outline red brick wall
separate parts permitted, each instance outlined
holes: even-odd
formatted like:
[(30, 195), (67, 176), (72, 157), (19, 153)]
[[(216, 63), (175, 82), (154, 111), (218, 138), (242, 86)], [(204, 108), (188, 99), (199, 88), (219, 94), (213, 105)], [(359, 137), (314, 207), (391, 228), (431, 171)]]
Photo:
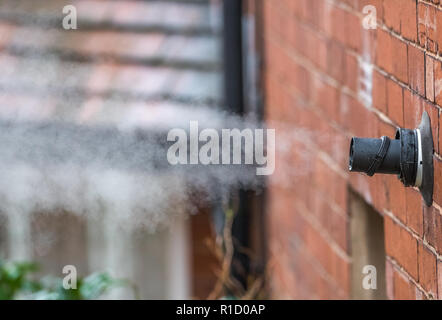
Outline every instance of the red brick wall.
[[(279, 128), (277, 142), (279, 146), (293, 132), (295, 137), (291, 149), (278, 152), (277, 169), (270, 181), (268, 214), (269, 232), (269, 284), (273, 298), (350, 298), (351, 249), (349, 241), (349, 219), (348, 200), (350, 188), (359, 194), (384, 217), (386, 256), (387, 294), (390, 299), (442, 298), (442, 164), (440, 131), (440, 117), (442, 102), (442, 4), (437, 0), (264, 0), (264, 30), (266, 118)], [(432, 122), (436, 153), (434, 157), (435, 173), (434, 205), (430, 208), (425, 207), (417, 190), (404, 187), (396, 177), (381, 175), (369, 178), (361, 174), (348, 174), (348, 153), (350, 138), (354, 136), (370, 137), (393, 136), (398, 125), (414, 129), (418, 124), (423, 110), (429, 112)], [(367, 30), (362, 27), (363, 7), (370, 4), (377, 6), (377, 30)]]

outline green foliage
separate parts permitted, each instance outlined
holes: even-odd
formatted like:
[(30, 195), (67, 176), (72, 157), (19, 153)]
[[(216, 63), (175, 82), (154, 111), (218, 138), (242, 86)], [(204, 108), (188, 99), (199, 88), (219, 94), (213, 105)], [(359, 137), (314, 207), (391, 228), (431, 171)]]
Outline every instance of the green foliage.
[(38, 270), (36, 263), (22, 262), (8, 262), (0, 260), (0, 300), (26, 299), (49, 300), (89, 300), (98, 298), (110, 290), (117, 287), (126, 287), (130, 286), (128, 281), (113, 278), (107, 273), (95, 273), (83, 278), (77, 278), (77, 289), (64, 289), (63, 284), (63, 279), (51, 276), (45, 277), (39, 280), (34, 280), (31, 274)]
[(32, 263), (8, 263), (0, 260), (0, 300), (8, 300), (13, 299), (20, 293), (27, 293), (36, 292), (41, 289), (40, 283), (28, 279), (29, 274), (37, 270), (37, 266)]

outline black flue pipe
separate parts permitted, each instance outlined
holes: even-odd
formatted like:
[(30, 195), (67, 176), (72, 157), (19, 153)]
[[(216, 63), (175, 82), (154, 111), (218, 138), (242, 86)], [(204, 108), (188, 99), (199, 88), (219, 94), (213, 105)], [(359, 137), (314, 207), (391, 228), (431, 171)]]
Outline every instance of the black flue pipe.
[(380, 139), (366, 138), (360, 138), (356, 137), (351, 139), (349, 158), (349, 170), (352, 172), (362, 172), (370, 176), (378, 173), (383, 174), (397, 174), (405, 186), (415, 186), (419, 165), (418, 161), (419, 151), (418, 130), (398, 129), (395, 139), (391, 139), (385, 136)]
[(412, 129), (398, 128), (394, 140), (384, 136), (380, 139), (353, 137), (350, 144), (349, 161), (349, 170), (353, 172), (362, 172), (372, 177), (375, 173), (387, 174), (396, 174), (405, 187), (418, 187), (425, 202), (426, 206), (430, 207), (433, 203), (434, 181), (434, 166), (433, 162), (434, 146), (431, 123), (431, 120), (427, 112), (424, 112), (419, 127)]
[[(374, 162), (379, 150), (381, 149), (382, 139), (368, 138), (351, 138), (349, 169), (352, 172), (359, 172), (368, 173), (371, 167)], [(391, 140), (389, 147), (384, 157), (378, 167), (375, 173), (390, 174), (400, 174), (401, 170), (400, 166), (401, 144), (399, 140)]]

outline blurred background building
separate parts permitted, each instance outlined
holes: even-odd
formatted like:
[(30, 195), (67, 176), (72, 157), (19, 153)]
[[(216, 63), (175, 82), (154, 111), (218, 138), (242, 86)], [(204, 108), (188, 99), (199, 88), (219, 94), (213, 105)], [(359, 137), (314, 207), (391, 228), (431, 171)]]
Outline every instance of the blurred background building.
[[(162, 108), (186, 106), (205, 106), (209, 108), (220, 108), (222, 101), (221, 36), (222, 10), (217, 2), (199, 1), (46, 1), (3, 1), (0, 5), (0, 63), (2, 71), (0, 82), (0, 101), (2, 115), (18, 114), (36, 118), (64, 120), (79, 123), (92, 123), (104, 118), (117, 118), (131, 107), (151, 108), (153, 114)], [(4, 212), (5, 222), (1, 228), (3, 255), (12, 260), (34, 260), (42, 266), (41, 274), (53, 273), (59, 276), (64, 265), (73, 264), (82, 275), (98, 270), (110, 270), (117, 277), (129, 278), (139, 286), (141, 298), (188, 298), (200, 295), (203, 299), (210, 291), (214, 283), (213, 268), (210, 264), (214, 260), (204, 241), (210, 234), (209, 216), (204, 213), (193, 218), (174, 221), (170, 229), (151, 234), (141, 231), (120, 229), (115, 221), (89, 220), (67, 213), (36, 213), (33, 217), (17, 215), (11, 212)], [(62, 9), (67, 5), (75, 5), (78, 30), (63, 30), (61, 21), (66, 15)], [(122, 293), (123, 297), (131, 298), (130, 293)]]
[[(275, 174), (268, 179), (266, 192), (239, 190), (233, 192), (236, 216), (232, 229), (235, 251), (230, 272), (244, 292), (255, 287), (258, 279), (265, 277), (265, 297), (288, 299), (442, 299), (442, 160), (440, 148), (441, 78), (441, 34), (442, 8), (438, 1), (416, 0), (114, 0), (33, 1), (3, 0), (0, 5), (0, 112), (6, 115), (22, 112), (38, 118), (58, 118), (80, 123), (93, 123), (104, 117), (116, 119), (124, 113), (124, 108), (133, 105), (158, 111), (168, 106), (201, 106), (220, 109), (266, 122), (268, 126), (277, 130), (277, 160)], [(178, 219), (167, 229), (154, 234), (123, 231), (115, 224), (87, 220), (70, 213), (36, 213), (32, 220), (4, 211), (0, 231), (0, 247), (5, 258), (37, 260), (43, 266), (42, 273), (60, 274), (64, 265), (73, 264), (84, 274), (100, 269), (109, 269), (117, 276), (129, 278), (139, 286), (142, 298), (207, 298), (216, 285), (221, 265), (207, 241), (219, 241), (225, 223), (223, 204), (215, 204), (186, 219)], [(426, 208), (417, 189), (405, 188), (395, 176), (367, 176), (348, 173), (348, 150), (351, 137), (394, 136), (397, 127), (416, 128), (424, 110), (430, 114), (435, 142), (435, 204)], [(78, 30), (62, 30), (63, 7), (71, 3), (77, 8)], [(363, 268), (366, 264), (377, 267), (378, 290), (362, 290)], [(363, 23), (373, 11), (376, 28), (365, 29)], [(124, 291), (120, 296), (131, 298)]]

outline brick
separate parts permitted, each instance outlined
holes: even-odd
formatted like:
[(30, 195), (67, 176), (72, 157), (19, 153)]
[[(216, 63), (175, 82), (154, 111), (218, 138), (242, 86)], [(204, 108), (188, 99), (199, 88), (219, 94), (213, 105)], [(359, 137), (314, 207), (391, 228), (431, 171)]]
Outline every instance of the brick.
[[(346, 180), (342, 178), (339, 174), (330, 169), (324, 161), (318, 157), (315, 163), (315, 177), (313, 182), (318, 191), (322, 193), (325, 197), (340, 208), (346, 213), (347, 205)], [(333, 184), (329, 183), (334, 180)]]
[(292, 67), (291, 72), (287, 75), (287, 79), (289, 83), (289, 86), (294, 88), (294, 89), (303, 99), (307, 100), (310, 98), (311, 88), (310, 90), (311, 82), (311, 72), (302, 66), (297, 64), (293, 64)]
[(341, 168), (343, 171), (348, 169), (348, 159), (349, 137), (340, 130), (324, 119), (323, 121), (324, 125), (321, 125), (323, 134), (317, 143), (317, 145), (329, 155), (337, 164), (342, 166)]
[(431, 52), (435, 53), (438, 51), (437, 44), (436, 33), (437, 35), (436, 10), (434, 7), (420, 2), (418, 5), (418, 39), (420, 46), (425, 48)]
[(385, 176), (381, 175), (375, 175), (375, 176), (373, 180), (373, 184), (369, 186), (371, 186), (371, 192), (375, 194), (373, 202), (373, 205), (378, 212), (382, 212), (387, 206), (388, 208), (387, 187), (387, 180)]
[(440, 54), (442, 51), (442, 31), (441, 33), (442, 27), (442, 11), (438, 10), (436, 12), (436, 31), (437, 29), (436, 36), (436, 40), (438, 52)]
[(423, 234), (423, 202), (421, 196), (419, 192), (411, 188), (406, 188), (405, 194), (406, 198), (406, 219), (407, 225), (417, 233), (422, 236)]
[(403, 91), (402, 87), (398, 84), (391, 80), (387, 80), (387, 90), (388, 114), (391, 119), (398, 125), (402, 127), (404, 123), (403, 102)]
[(382, 69), (388, 72), (388, 73), (392, 73), (393, 69), (392, 62), (393, 57), (392, 54), (392, 43), (390, 34), (387, 32), (378, 28), (377, 31), (377, 41), (376, 64)]
[(442, 206), (442, 162), (436, 159), (434, 159), (434, 193), (433, 198), (434, 196), (434, 201), (441, 206)]
[(407, 45), (398, 38), (392, 37), (392, 43), (391, 47), (393, 51), (392, 58), (393, 75), (401, 81), (408, 84), (408, 71), (407, 54), (408, 56), (407, 49)]
[(402, 6), (401, 0), (389, 0), (385, 1), (385, 0), (383, 1), (384, 15), (384, 21), (387, 27), (393, 29), (395, 32), (400, 33), (401, 27), (401, 16), (400, 12), (399, 12)]
[(417, 246), (417, 242), (409, 232), (397, 224), (390, 218), (386, 216), (385, 221), (385, 226), (386, 254), (394, 258), (414, 279), (418, 280)]
[(332, 18), (330, 14), (330, 9), (333, 5), (332, 3), (328, 2), (321, 1), (322, 7), (321, 11), (319, 11), (318, 16), (319, 21), (318, 22), (318, 26), (319, 30), (329, 36), (331, 33)]
[[(339, 115), (340, 119), (340, 123), (344, 129), (353, 133), (354, 128), (360, 133), (365, 134), (366, 132), (365, 128), (366, 124), (361, 120), (365, 115), (368, 111), (356, 99), (345, 92), (340, 91), (340, 113)], [(352, 115), (358, 115), (357, 117), (353, 117), (353, 122), (352, 119)]]
[[(287, 43), (293, 51), (305, 56), (307, 53), (309, 45), (306, 45), (309, 41), (306, 30), (302, 24), (298, 21), (294, 20), (290, 29), (288, 30), (289, 34), (289, 38)], [(268, 57), (267, 61), (271, 62), (274, 60)], [(271, 42), (266, 42), (266, 45), (271, 45)], [(268, 37), (271, 37), (273, 33), (268, 35)], [(268, 48), (266, 51), (270, 51)]]
[(342, 44), (345, 44), (347, 39), (346, 38), (346, 14), (344, 10), (335, 6), (332, 6), (330, 12), (329, 12), (331, 19), (331, 34), (332, 38), (336, 40)]
[(423, 109), (424, 111), (424, 100), (415, 93), (408, 90), (404, 90), (404, 126), (407, 128), (416, 128), (419, 124), (421, 120)]
[(377, 30), (378, 40), (376, 58), (377, 64), (383, 69), (395, 77), (402, 82), (408, 83), (408, 70), (407, 45), (399, 39), (392, 36), (383, 30)]
[(344, 74), (343, 69), (344, 71), (345, 55), (345, 48), (338, 43), (334, 42), (330, 42), (328, 49), (328, 74), (340, 83), (344, 83)]
[[(409, 40), (416, 41), (417, 39), (417, 29), (418, 31), (416, 20), (417, 11), (416, 0), (400, 0), (400, 5), (397, 7), (400, 8), (401, 26), (401, 33), (403, 37)], [(390, 1), (385, 1), (388, 2)]]
[[(301, 5), (302, 9), (301, 14), (301, 19), (306, 23), (313, 24), (314, 20), (314, 14), (315, 16), (313, 1), (306, 1), (304, 0), (300, 2), (304, 3)], [(289, 5), (285, 2), (283, 2), (284, 7)]]
[(399, 251), (398, 248), (399, 245), (398, 240), (400, 237), (400, 229), (390, 217), (385, 217), (384, 221), (385, 243), (386, 254), (396, 259), (397, 252)]
[(311, 37), (309, 37), (308, 42), (309, 49), (310, 55), (309, 57), (316, 66), (323, 71), (326, 71), (328, 66), (328, 41), (324, 38), (315, 33), (311, 32)]
[(426, 91), (426, 98), (434, 103), (435, 99), (434, 76), (434, 59), (426, 54), (425, 59), (426, 65), (425, 69), (426, 71), (426, 79), (425, 83)]
[(385, 77), (377, 71), (373, 71), (373, 106), (377, 109), (387, 115), (387, 81)]
[(326, 82), (322, 79), (318, 77), (313, 77), (311, 83), (311, 91), (310, 95), (312, 104), (320, 108), (329, 117), (337, 121), (339, 116), (339, 93), (337, 89)]
[(419, 262), (419, 282), (424, 289), (433, 297), (437, 297), (437, 271), (436, 256), (430, 251), (421, 244), (420, 244), (418, 248)]
[(386, 279), (386, 291), (387, 297), (389, 300), (393, 300), (394, 298), (394, 267), (390, 260), (388, 259), (386, 259), (386, 271), (385, 275)]
[(356, 93), (358, 89), (359, 68), (359, 64), (357, 58), (353, 55), (346, 53), (345, 56), (345, 85), (351, 90)]
[(424, 207), (424, 237), (428, 243), (436, 249), (439, 254), (442, 253), (442, 231), (441, 233), (442, 225), (442, 216), (440, 212), (436, 208), (432, 207)]
[(397, 128), (388, 123), (386, 123), (382, 121), (381, 120), (378, 126), (378, 135), (376, 135), (380, 137), (383, 136), (387, 136), (391, 138), (395, 137), (396, 132)]
[(348, 222), (345, 216), (342, 212), (338, 212), (333, 208), (331, 207), (330, 202), (321, 195), (320, 194), (316, 194), (312, 202), (314, 207), (313, 212), (320, 222), (322, 226), (336, 242), (344, 251), (348, 251), (348, 243), (347, 232)]
[(387, 182), (389, 198), (389, 208), (392, 213), (404, 223), (406, 222), (407, 213), (406, 208), (406, 196), (405, 189), (399, 179), (395, 176), (387, 176)]
[(409, 45), (408, 48), (408, 70), (409, 74), (408, 75), (410, 87), (420, 95), (425, 97), (425, 56), (423, 51), (413, 46)]
[(361, 50), (361, 41), (362, 43), (361, 34), (361, 30), (362, 22), (358, 16), (352, 13), (346, 12), (345, 16), (346, 32), (346, 45), (350, 48), (358, 52), (362, 51)]
[(313, 14), (313, 24), (316, 28), (320, 28), (321, 27), (323, 22), (322, 20), (324, 16), (327, 13), (325, 7), (325, 2), (320, 0), (313, 0), (315, 1), (310, 1), (311, 3)]
[(405, 275), (403, 275), (398, 271), (395, 270), (394, 277), (394, 298), (398, 300), (415, 300), (416, 298), (416, 290), (413, 284), (407, 279)]
[(442, 260), (440, 260), (437, 262), (438, 280), (438, 299), (441, 300), (442, 300)]
[(417, 39), (417, 27), (416, 14), (417, 16), (416, 0), (383, 0), (383, 16), (384, 22), (387, 27), (391, 29), (395, 32), (400, 34), (407, 39), (414, 41)]
[(440, 106), (442, 106), (442, 67), (441, 62), (438, 61), (434, 63), (434, 85), (435, 89), (434, 90), (436, 103)]

